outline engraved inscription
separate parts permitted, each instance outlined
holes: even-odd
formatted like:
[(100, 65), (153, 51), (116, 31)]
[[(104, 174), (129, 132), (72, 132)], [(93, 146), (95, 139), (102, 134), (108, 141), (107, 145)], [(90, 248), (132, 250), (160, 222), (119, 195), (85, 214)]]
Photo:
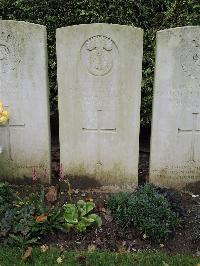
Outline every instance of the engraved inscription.
[(188, 76), (192, 78), (200, 80), (200, 42), (196, 40), (192, 40), (189, 47), (188, 48), (188, 44), (185, 44), (183, 49), (181, 49), (183, 52), (180, 57), (180, 61), (183, 72)]
[(195, 146), (196, 148), (195, 142), (196, 138), (196, 134), (199, 134), (200, 133), (200, 129), (197, 129), (197, 115), (198, 117), (199, 113), (192, 113), (193, 117), (193, 128), (191, 129), (182, 129), (178, 128), (178, 133), (181, 134), (185, 134), (189, 133), (191, 136), (191, 142), (189, 156), (189, 161), (193, 161), (193, 162), (197, 161), (195, 157)]
[(0, 30), (0, 73), (5, 73), (11, 70), (14, 70), (17, 64), (19, 64), (21, 60), (20, 61), (19, 48), (19, 44), (14, 36), (3, 31), (1, 32)]
[(185, 87), (184, 85), (178, 88), (172, 88), (169, 90), (160, 90), (154, 93), (156, 94), (153, 94), (159, 97), (165, 97), (167, 98), (177, 106), (181, 106), (184, 105), (186, 109), (187, 108), (191, 108), (195, 107), (196, 108), (200, 108), (200, 100), (199, 102), (200, 95), (200, 91), (198, 87)]
[(109, 38), (104, 36), (98, 35), (99, 36), (94, 36), (88, 39), (84, 44), (82, 48), (82, 56), (84, 64), (86, 64), (89, 73), (95, 76), (103, 76), (109, 73), (111, 70), (113, 66), (114, 61), (113, 50), (117, 48), (116, 47), (113, 41)]
[(198, 178), (200, 174), (200, 165), (193, 162), (189, 162), (188, 164), (184, 165), (168, 165), (161, 169), (152, 169), (152, 173), (155, 177), (160, 178), (166, 177), (167, 178), (175, 178), (180, 180), (184, 179), (183, 180), (187, 179), (188, 180), (194, 180)]

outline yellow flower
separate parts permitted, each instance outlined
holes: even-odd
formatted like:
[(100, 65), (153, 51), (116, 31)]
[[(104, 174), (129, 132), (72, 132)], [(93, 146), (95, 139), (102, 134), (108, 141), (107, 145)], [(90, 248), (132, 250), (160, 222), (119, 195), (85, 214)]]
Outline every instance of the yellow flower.
[(4, 111), (0, 114), (3, 116), (9, 118), (9, 112), (6, 110), (2, 110)]
[(10, 116), (8, 111), (4, 109), (3, 103), (0, 101), (0, 125), (5, 125), (8, 121)]
[(1, 116), (0, 119), (0, 124), (4, 125), (8, 122), (8, 118), (4, 116)]

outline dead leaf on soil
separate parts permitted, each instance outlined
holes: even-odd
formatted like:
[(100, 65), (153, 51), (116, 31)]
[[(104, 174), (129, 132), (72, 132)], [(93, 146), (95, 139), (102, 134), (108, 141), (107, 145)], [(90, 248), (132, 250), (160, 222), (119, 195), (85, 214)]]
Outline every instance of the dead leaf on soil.
[(53, 202), (57, 201), (57, 197), (58, 191), (57, 187), (53, 186), (50, 186), (48, 189), (48, 190), (45, 196), (47, 201), (51, 203), (55, 203)]
[(145, 234), (143, 234), (143, 239), (147, 239), (148, 236)]
[(118, 252), (121, 253), (126, 253), (127, 251), (126, 247), (125, 246), (122, 246), (118, 247)]
[(96, 245), (92, 244), (88, 245), (88, 250), (89, 252), (97, 250), (96, 249)]
[(28, 260), (32, 255), (32, 247), (28, 247), (26, 251), (22, 257), (21, 258), (23, 262), (24, 260), (24, 262)]
[(76, 256), (75, 258), (78, 262), (82, 263), (86, 261), (86, 256), (80, 255)]
[(89, 197), (88, 197), (84, 200), (88, 202), (93, 202), (94, 201), (93, 198)]
[(105, 214), (104, 212), (103, 214), (106, 221), (110, 223), (111, 222), (113, 221), (113, 218), (110, 211), (106, 210)]
[(63, 262), (63, 259), (60, 257), (57, 258), (57, 263), (59, 264)]
[(78, 194), (80, 192), (78, 191), (80, 190), (76, 189), (72, 191), (73, 193)]
[(47, 251), (49, 248), (47, 245), (43, 245), (40, 247), (41, 251), (42, 253), (43, 251), (43, 253)]
[(43, 214), (45, 215), (36, 216), (36, 222), (41, 223), (45, 222), (47, 219), (47, 215)]

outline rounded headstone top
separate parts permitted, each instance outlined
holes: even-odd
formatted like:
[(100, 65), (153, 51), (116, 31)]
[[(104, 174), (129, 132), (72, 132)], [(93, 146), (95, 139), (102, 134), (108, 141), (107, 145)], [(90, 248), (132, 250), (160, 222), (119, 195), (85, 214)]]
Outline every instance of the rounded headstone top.
[(87, 27), (89, 28), (94, 27), (103, 27), (101, 28), (106, 27), (112, 28), (127, 29), (137, 31), (143, 32), (143, 29), (141, 28), (128, 25), (115, 24), (103, 23), (92, 23), (90, 24), (82, 24), (67, 26), (59, 28), (55, 31), (58, 31), (68, 29), (84, 28)]

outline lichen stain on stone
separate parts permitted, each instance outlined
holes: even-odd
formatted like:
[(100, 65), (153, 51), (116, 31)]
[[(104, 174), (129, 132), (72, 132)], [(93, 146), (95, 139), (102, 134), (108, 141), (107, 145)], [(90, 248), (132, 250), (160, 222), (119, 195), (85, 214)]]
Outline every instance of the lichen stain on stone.
[(112, 185), (114, 184), (118, 186), (124, 186), (125, 183), (127, 186), (132, 185), (137, 183), (137, 177), (133, 175), (129, 174), (127, 174), (123, 167), (120, 167), (119, 164), (114, 166), (113, 168), (108, 171), (107, 171), (100, 169), (95, 169), (91, 172), (88, 171), (86, 166), (82, 164), (78, 166), (72, 166), (64, 169), (64, 174), (65, 172), (66, 177), (68, 177), (73, 187), (86, 188), (91, 188), (98, 187), (106, 185)]
[(50, 179), (49, 179), (44, 175), (46, 167), (45, 166), (45, 165), (40, 164), (40, 165), (32, 167), (18, 164), (4, 158), (0, 158), (0, 180), (5, 180), (10, 181), (16, 183), (23, 183), (23, 180), (27, 180), (27, 183), (31, 183), (29, 182), (32, 181), (32, 172), (34, 167), (36, 171), (36, 173), (38, 176), (38, 182), (47, 183), (48, 183)]

